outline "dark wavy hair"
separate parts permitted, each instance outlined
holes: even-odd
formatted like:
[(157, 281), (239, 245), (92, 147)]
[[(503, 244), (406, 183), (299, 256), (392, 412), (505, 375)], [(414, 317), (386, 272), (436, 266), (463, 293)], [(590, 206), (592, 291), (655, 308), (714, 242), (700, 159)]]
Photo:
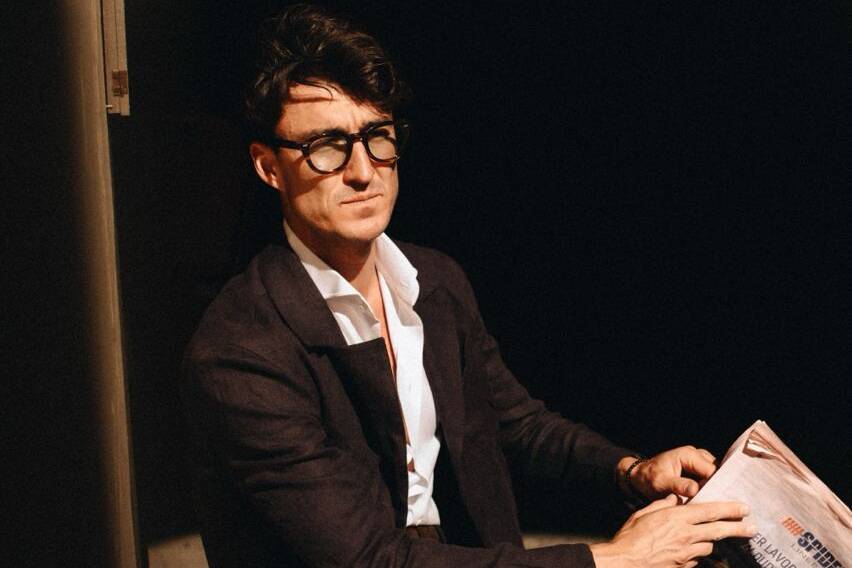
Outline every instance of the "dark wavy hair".
[(394, 113), (407, 99), (408, 91), (389, 58), (376, 39), (346, 19), (314, 5), (299, 4), (291, 6), (263, 23), (259, 31), (251, 79), (245, 93), (245, 120), (249, 139), (263, 141), (269, 140), (281, 115), (282, 104), (286, 102), (289, 88), (296, 84), (316, 85), (320, 82), (334, 83), (358, 103), (368, 103), (385, 112)]

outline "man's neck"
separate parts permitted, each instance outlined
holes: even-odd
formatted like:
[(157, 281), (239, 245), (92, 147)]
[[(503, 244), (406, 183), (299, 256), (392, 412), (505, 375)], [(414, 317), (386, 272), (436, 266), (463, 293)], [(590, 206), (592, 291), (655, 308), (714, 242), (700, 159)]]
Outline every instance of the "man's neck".
[(378, 290), (378, 281), (376, 269), (376, 263), (375, 242), (371, 242), (368, 253), (356, 257), (349, 255), (340, 255), (338, 259), (325, 258), (321, 257), (328, 265), (336, 270), (357, 290), (368, 300), (373, 297)]
[(376, 244), (375, 240), (367, 242), (342, 242), (327, 246), (299, 236), (303, 243), (327, 265), (335, 270), (369, 301), (379, 291), (376, 267)]

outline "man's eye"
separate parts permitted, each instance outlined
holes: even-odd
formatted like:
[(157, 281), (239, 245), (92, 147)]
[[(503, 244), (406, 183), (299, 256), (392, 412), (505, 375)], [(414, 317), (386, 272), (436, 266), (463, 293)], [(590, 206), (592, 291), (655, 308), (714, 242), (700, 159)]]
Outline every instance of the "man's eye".
[(393, 133), (390, 128), (379, 128), (369, 131), (368, 136), (372, 138), (377, 137), (393, 138)]
[(317, 140), (311, 144), (311, 150), (338, 150), (346, 148), (348, 142), (346, 138), (340, 137), (330, 137)]

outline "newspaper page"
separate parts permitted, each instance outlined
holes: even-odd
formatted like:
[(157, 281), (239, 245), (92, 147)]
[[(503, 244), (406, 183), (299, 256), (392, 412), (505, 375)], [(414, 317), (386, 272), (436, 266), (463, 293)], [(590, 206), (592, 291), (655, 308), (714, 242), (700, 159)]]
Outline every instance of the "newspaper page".
[(759, 533), (751, 539), (727, 539), (716, 544), (713, 555), (701, 562), (703, 566), (742, 568), (852, 568), (852, 514), (847, 506), (805, 466), (763, 421), (757, 421), (738, 438), (726, 455), (717, 471), (691, 501), (698, 502), (737, 500), (749, 504), (751, 511), (748, 519), (757, 526)]

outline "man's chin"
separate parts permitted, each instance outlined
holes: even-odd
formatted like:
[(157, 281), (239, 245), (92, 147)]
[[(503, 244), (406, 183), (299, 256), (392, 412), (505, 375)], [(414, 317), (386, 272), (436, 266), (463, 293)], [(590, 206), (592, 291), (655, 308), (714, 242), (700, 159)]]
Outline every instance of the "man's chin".
[(390, 221), (389, 216), (370, 216), (363, 218), (353, 220), (344, 227), (341, 227), (340, 236), (351, 242), (356, 241), (366, 243), (370, 243), (380, 236), (385, 230)]
[(380, 229), (348, 232), (337, 235), (341, 241), (350, 244), (367, 245), (371, 244), (384, 232), (384, 228)]

